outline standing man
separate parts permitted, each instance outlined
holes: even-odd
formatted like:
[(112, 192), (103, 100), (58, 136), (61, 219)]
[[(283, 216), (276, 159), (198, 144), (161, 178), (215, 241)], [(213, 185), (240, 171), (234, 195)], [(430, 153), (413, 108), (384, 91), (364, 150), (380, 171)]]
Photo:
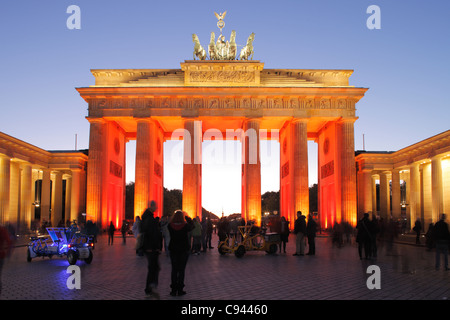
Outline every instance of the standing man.
[(315, 255), (315, 240), (317, 228), (317, 224), (313, 218), (314, 217), (310, 214), (308, 218), (308, 221), (306, 227), (306, 232), (308, 240), (308, 244), (309, 248), (307, 255)]
[(306, 224), (305, 217), (302, 213), (301, 211), (297, 211), (297, 218), (294, 224), (294, 233), (296, 236), (296, 253), (292, 254), (295, 256), (304, 256), (304, 251), (305, 243), (304, 238), (306, 234)]
[(434, 239), (436, 246), (436, 270), (438, 270), (440, 266), (440, 255), (443, 254), (444, 256), (444, 270), (450, 270), (448, 267), (448, 249), (450, 237), (448, 226), (449, 225), (445, 222), (446, 218), (446, 214), (442, 214), (440, 219), (433, 228)]
[(157, 205), (155, 201), (151, 201), (148, 208), (144, 212), (142, 216), (141, 231), (144, 237), (143, 244), (143, 250), (148, 261), (148, 271), (146, 280), (145, 293), (148, 295), (154, 294), (158, 298), (159, 294), (155, 291), (157, 288), (160, 268), (159, 263), (159, 255), (162, 248), (162, 235), (158, 221), (154, 218), (154, 213), (157, 209)]

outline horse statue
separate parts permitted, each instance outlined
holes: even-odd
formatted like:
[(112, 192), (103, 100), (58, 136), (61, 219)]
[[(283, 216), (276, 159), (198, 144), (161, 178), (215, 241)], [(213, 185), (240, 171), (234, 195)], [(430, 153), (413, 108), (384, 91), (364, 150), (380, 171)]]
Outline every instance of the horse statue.
[(197, 35), (193, 33), (192, 37), (194, 44), (194, 49), (193, 56), (195, 61), (196, 56), (197, 57), (201, 60), (205, 60), (206, 58), (206, 51), (201, 45)]
[(254, 59), (253, 58), (254, 51), (253, 50), (253, 43), (255, 34), (253, 33), (252, 32), (247, 41), (246, 47), (245, 45), (241, 50), (240, 55), (240, 60), (249, 60), (248, 58), (251, 56), (250, 60)]
[(218, 59), (217, 54), (217, 48), (215, 42), (215, 33), (213, 32), (211, 32), (211, 36), (210, 41), (208, 48), (210, 60), (216, 60)]
[(231, 33), (227, 57), (228, 60), (235, 60), (237, 52), (236, 35), (236, 33), (234, 29)]

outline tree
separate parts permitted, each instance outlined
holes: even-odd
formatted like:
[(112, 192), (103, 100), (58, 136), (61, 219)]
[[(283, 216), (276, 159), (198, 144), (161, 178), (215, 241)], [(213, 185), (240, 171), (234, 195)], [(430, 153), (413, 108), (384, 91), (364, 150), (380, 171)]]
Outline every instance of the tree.
[(182, 190), (176, 189), (169, 190), (166, 188), (164, 188), (163, 212), (163, 215), (171, 215), (177, 210), (181, 210), (182, 208)]
[(130, 220), (134, 220), (134, 196), (135, 184), (134, 182), (130, 182), (126, 184), (125, 193), (125, 219)]
[(268, 191), (261, 195), (261, 211), (262, 213), (267, 212), (272, 213), (275, 211), (279, 212), (280, 210), (280, 204), (279, 191)]
[(318, 186), (317, 184), (313, 184), (309, 189), (309, 211), (312, 212), (318, 212)]

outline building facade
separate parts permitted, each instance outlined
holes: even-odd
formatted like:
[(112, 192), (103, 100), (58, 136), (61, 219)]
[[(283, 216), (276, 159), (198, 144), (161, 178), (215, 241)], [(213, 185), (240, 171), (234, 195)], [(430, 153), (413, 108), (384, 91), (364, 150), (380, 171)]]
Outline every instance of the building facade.
[(420, 220), (425, 231), (431, 223), (439, 221), (440, 214), (450, 212), (450, 198), (445, 195), (450, 195), (450, 131), (446, 131), (395, 152), (372, 152), (358, 151), (356, 155), (358, 192), (358, 212), (360, 216), (365, 212), (372, 212), (386, 221), (390, 219), (401, 220), (406, 219), (409, 227), (414, 226), (415, 220)]
[(356, 175), (354, 157), (354, 139), (355, 105), (364, 95), (367, 89), (349, 85), (350, 70), (264, 69), (264, 63), (253, 60), (190, 60), (181, 63), (181, 69), (112, 69), (91, 71), (95, 79), (95, 85), (76, 89), (88, 104), (87, 119), (90, 123), (90, 136), (87, 184), (86, 210), (88, 218), (100, 225), (122, 220), (124, 215), (125, 165), (125, 144), (131, 140), (136, 140), (135, 185), (135, 215), (141, 215), (151, 200), (156, 200), (160, 209), (155, 213), (161, 217), (163, 205), (163, 143), (168, 139), (184, 139), (183, 184), (183, 209), (191, 217), (201, 216), (201, 184), (202, 141), (209, 139), (228, 139), (240, 141), (242, 146), (242, 188), (241, 192), (242, 216), (245, 220), (253, 220), (259, 225), (261, 218), (261, 167), (259, 155), (260, 139), (272, 139), (280, 142), (280, 213), (291, 221), (295, 221), (297, 210), (309, 214), (308, 139), (319, 144), (319, 187), (320, 209), (324, 227), (336, 221), (348, 221), (354, 225), (357, 219)]
[(0, 224), (11, 224), (17, 231), (34, 229), (45, 222), (55, 226), (74, 220), (80, 221), (85, 210), (86, 188), (86, 167), (88, 159), (88, 151), (47, 151), (25, 142), (0, 132)]

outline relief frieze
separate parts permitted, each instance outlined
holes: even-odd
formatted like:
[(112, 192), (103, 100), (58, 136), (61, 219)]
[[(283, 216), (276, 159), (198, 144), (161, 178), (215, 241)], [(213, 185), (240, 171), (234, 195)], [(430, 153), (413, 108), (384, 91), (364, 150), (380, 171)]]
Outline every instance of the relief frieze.
[(288, 97), (225, 97), (221, 98), (217, 97), (155, 97), (151, 98), (94, 98), (89, 100), (89, 106), (90, 110), (112, 109), (137, 109), (160, 108), (193, 109), (199, 109), (203, 108), (210, 109), (307, 109), (350, 109), (354, 108), (355, 102), (350, 99), (323, 99)]
[(255, 82), (255, 73), (247, 71), (189, 71), (189, 82), (225, 82), (244, 83), (248, 83)]

